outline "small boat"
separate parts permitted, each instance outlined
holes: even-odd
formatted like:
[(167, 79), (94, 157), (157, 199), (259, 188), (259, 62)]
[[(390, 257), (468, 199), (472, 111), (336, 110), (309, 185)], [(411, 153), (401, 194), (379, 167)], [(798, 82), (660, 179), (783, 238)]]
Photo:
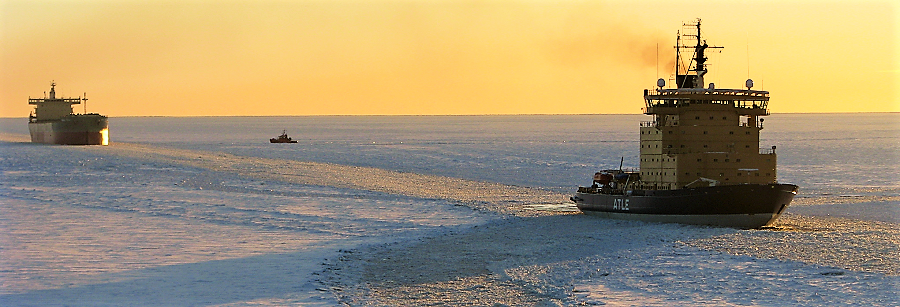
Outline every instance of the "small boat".
[(293, 140), (286, 134), (286, 130), (284, 130), (282, 134), (276, 138), (272, 138), (270, 139), (270, 143), (296, 143), (298, 142)]

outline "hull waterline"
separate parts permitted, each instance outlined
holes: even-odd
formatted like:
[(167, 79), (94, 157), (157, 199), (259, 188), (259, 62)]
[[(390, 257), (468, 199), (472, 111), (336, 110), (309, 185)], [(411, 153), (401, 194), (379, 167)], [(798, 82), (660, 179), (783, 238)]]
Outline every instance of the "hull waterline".
[(589, 215), (615, 219), (717, 226), (741, 228), (757, 228), (770, 225), (781, 215), (797, 193), (797, 186), (789, 184), (766, 184), (762, 185), (748, 184), (744, 185), (721, 186), (674, 190), (637, 190), (622, 194), (604, 194), (579, 191), (572, 199), (581, 211)]
[(30, 134), (32, 142), (49, 144), (70, 145), (108, 145), (108, 123), (106, 117), (79, 117), (67, 118), (62, 120), (41, 122), (33, 122), (28, 124)]

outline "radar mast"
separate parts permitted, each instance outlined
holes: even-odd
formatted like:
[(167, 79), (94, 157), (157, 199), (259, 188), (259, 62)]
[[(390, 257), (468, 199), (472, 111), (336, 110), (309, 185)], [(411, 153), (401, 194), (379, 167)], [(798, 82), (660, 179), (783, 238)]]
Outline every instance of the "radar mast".
[[(705, 84), (703, 76), (708, 72), (705, 62), (709, 59), (705, 56), (706, 49), (713, 48), (718, 49), (725, 48), (718, 46), (710, 46), (702, 39), (701, 28), (701, 19), (698, 18), (695, 23), (687, 24), (682, 24), (688, 31), (678, 34), (676, 45), (676, 84), (677, 88), (703, 88)], [(682, 57), (680, 53), (682, 49), (694, 49), (693, 55), (683, 72), (682, 70)], [(692, 46), (686, 45), (682, 45), (682, 36), (687, 40), (693, 40), (697, 42)]]

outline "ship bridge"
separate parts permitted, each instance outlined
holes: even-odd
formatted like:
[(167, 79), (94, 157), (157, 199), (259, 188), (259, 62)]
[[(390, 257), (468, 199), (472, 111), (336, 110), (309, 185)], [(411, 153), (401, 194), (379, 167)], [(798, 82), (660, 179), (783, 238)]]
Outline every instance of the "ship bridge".
[(71, 114), (73, 114), (72, 105), (79, 104), (88, 98), (60, 98), (56, 97), (55, 87), (56, 83), (51, 83), (51, 89), (48, 97), (40, 98), (29, 98), (28, 101), (29, 105), (34, 105), (36, 106), (34, 114), (31, 117), (30, 121), (37, 121), (58, 120)]
[(661, 114), (665, 115), (678, 114), (683, 108), (695, 105), (718, 105), (711, 107), (731, 106), (741, 115), (748, 115), (763, 116), (768, 115), (767, 106), (769, 99), (769, 91), (734, 89), (714, 89), (680, 88), (678, 89), (644, 89), (644, 98), (646, 103), (645, 114)]

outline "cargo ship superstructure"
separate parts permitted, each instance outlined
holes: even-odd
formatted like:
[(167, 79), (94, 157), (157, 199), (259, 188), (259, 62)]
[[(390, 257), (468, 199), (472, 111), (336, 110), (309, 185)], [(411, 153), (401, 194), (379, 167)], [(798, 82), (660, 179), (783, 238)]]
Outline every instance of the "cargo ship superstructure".
[[(685, 25), (689, 29), (683, 34), (679, 32), (676, 48), (676, 71), (675, 86), (665, 89), (665, 79), (658, 80), (656, 89), (644, 89), (645, 114), (652, 116), (652, 120), (640, 124), (640, 170), (612, 169), (596, 173), (591, 187), (580, 187), (572, 199), (580, 210), (587, 214), (610, 218), (747, 228), (757, 228), (769, 225), (781, 215), (798, 191), (797, 185), (776, 183), (776, 146), (759, 149), (759, 137), (764, 121), (761, 117), (768, 115), (769, 91), (753, 90), (753, 80), (746, 80), (746, 89), (718, 89), (711, 83), (705, 87), (704, 76), (707, 72), (705, 51), (711, 47), (701, 37), (699, 18), (695, 23)], [(693, 57), (681, 59), (682, 49), (693, 50)], [(694, 41), (694, 45), (682, 45), (682, 39)], [(689, 65), (682, 65), (682, 60), (689, 61)]]
[(45, 92), (45, 98), (29, 98), (28, 103), (35, 106), (35, 110), (29, 117), (28, 125), (32, 142), (39, 143), (70, 145), (108, 145), (108, 117), (95, 113), (74, 114), (72, 106), (78, 104), (86, 103), (87, 97), (69, 98), (56, 98), (55, 83), (51, 83), (51, 89), (48, 97)]

